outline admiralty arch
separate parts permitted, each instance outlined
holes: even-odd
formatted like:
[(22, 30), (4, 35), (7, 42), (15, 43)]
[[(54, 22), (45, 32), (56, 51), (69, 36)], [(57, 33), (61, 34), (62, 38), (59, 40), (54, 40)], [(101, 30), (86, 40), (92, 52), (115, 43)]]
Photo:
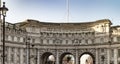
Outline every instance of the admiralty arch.
[[(85, 63), (83, 64), (120, 64), (120, 26), (118, 25), (114, 26), (110, 20), (108, 19), (103, 19), (94, 21), (79, 23), (57, 23), (47, 22), (43, 22), (36, 20), (30, 19), (25, 20), (25, 21), (13, 24), (13, 23), (6, 22), (5, 29), (5, 63), (8, 64), (82, 64), (83, 60), (81, 60), (82, 56), (87, 54), (88, 56), (89, 54), (89, 58), (84, 61)], [(0, 64), (2, 64), (2, 27), (2, 22), (0, 22), (1, 27), (0, 28), (0, 52)], [(91, 60), (91, 62), (88, 61)]]

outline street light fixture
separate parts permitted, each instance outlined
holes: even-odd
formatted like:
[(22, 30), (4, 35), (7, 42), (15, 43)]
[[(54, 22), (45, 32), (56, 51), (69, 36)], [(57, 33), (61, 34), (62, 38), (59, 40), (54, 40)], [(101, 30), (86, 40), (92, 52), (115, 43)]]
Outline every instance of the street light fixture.
[(3, 64), (5, 64), (5, 21), (6, 13), (8, 10), (9, 9), (5, 7), (5, 2), (3, 2), (3, 7), (0, 7), (0, 12), (3, 12), (1, 14), (3, 17)]
[(6, 13), (8, 10), (9, 9), (5, 6), (5, 2), (3, 2), (3, 7), (0, 7), (0, 11), (3, 13), (0, 15), (3, 15), (3, 17), (6, 17)]

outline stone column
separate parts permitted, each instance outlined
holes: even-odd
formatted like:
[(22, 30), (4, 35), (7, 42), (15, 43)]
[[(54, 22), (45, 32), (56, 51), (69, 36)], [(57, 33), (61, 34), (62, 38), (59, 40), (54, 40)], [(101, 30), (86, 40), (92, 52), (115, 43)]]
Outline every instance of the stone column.
[(20, 49), (20, 64), (23, 64), (23, 49)]
[(37, 64), (40, 64), (40, 56), (39, 49), (37, 49)]
[(78, 64), (78, 50), (76, 48), (76, 62), (74, 63)]
[(59, 54), (57, 49), (56, 52), (56, 64), (59, 64)]
[(8, 64), (10, 64), (11, 57), (10, 53), (11, 55), (11, 49), (12, 48), (8, 47)]
[(96, 49), (96, 53), (95, 64), (98, 64), (99, 60), (98, 62), (99, 55), (98, 57), (98, 49)]
[(118, 64), (117, 59), (118, 61), (117, 55), (118, 57), (118, 50), (116, 49), (114, 49), (114, 64)]
[(18, 59), (17, 54), (17, 48), (14, 48), (14, 63), (17, 64), (17, 60), (18, 62), (17, 57)]
[(108, 47), (107, 52), (107, 64), (110, 64), (110, 49)]

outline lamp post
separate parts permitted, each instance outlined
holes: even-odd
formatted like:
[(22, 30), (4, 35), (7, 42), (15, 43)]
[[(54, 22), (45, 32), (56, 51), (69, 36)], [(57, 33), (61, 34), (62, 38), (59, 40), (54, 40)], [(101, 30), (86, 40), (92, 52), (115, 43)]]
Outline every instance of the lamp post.
[(0, 12), (3, 12), (1, 14), (3, 17), (3, 64), (5, 64), (5, 21), (6, 13), (8, 10), (9, 9), (5, 7), (5, 2), (3, 2), (3, 7), (0, 7)]

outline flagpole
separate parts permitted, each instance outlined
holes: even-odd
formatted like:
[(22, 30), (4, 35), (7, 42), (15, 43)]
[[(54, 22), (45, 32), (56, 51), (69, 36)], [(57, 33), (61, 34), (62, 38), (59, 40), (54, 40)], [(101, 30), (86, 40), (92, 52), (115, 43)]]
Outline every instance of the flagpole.
[[(1, 17), (1, 11), (0, 13), (0, 29), (1, 27), (2, 20)], [(2, 42), (0, 37), (0, 48), (2, 48)], [(1, 57), (0, 62), (2, 64), (2, 59)], [(0, 1), (0, 9), (1, 7), (1, 0)], [(0, 31), (0, 36), (1, 34), (1, 29)], [(1, 54), (0, 57), (2, 54), (1, 52)]]
[[(1, 11), (0, 13), (0, 22), (1, 20)], [(2, 4), (1, 5), (1, 0), (0, 1), (0, 8)]]

